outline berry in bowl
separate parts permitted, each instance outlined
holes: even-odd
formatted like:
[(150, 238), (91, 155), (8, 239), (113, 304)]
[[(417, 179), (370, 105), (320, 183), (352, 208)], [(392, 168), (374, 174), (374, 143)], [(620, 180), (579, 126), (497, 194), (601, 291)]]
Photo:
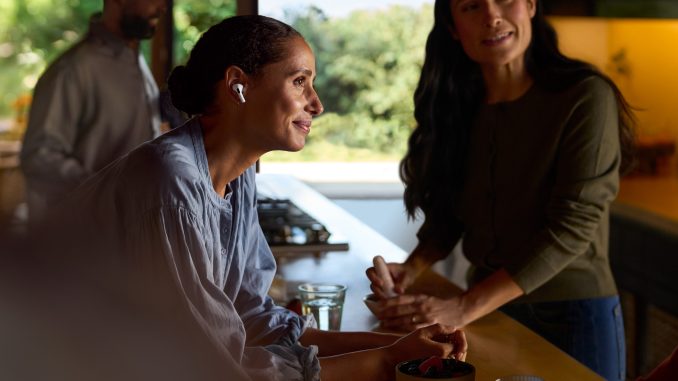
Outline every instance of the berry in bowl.
[(453, 359), (443, 358), (434, 356), (429, 358), (412, 360), (399, 363), (396, 367), (396, 381), (413, 381), (428, 380), (457, 381), (475, 381), (475, 368), (471, 364)]

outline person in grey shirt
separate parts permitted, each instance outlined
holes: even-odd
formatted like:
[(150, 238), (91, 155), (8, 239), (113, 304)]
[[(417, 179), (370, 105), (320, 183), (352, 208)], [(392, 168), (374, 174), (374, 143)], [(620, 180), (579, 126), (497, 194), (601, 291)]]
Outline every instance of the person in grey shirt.
[(104, 0), (103, 13), (93, 16), (86, 36), (49, 66), (39, 80), (35, 89), (21, 152), (21, 167), (27, 181), (27, 198), (30, 221), (38, 221), (52, 205), (85, 179), (131, 149), (159, 134), (161, 121), (158, 88), (139, 49), (140, 40), (153, 36), (159, 18), (166, 10), (165, 0), (127, 1)]

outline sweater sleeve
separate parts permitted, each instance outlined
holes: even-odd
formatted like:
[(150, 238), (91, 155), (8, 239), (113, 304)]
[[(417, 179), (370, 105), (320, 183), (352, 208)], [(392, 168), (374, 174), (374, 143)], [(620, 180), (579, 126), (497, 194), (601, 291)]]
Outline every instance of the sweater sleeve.
[(621, 159), (618, 132), (618, 117), (616, 99), (609, 85), (595, 76), (576, 85), (580, 95), (569, 113), (559, 148), (556, 165), (556, 181), (547, 205), (545, 226), (521, 249), (530, 253), (523, 262), (508, 266), (507, 270), (526, 294), (532, 292), (561, 271), (576, 258), (584, 254), (593, 240), (601, 220), (606, 214), (618, 191), (619, 176), (618, 172)]

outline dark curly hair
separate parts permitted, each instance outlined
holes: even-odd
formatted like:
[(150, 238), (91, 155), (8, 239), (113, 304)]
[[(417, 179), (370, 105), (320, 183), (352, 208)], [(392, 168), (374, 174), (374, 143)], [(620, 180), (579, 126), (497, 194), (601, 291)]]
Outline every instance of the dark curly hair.
[(283, 46), (289, 39), (302, 36), (290, 26), (275, 19), (259, 15), (247, 15), (228, 18), (209, 28), (200, 38), (192, 50), (188, 61), (185, 66), (177, 66), (172, 72), (168, 80), (168, 85), (174, 106), (190, 115), (202, 114), (212, 103), (215, 96), (214, 92), (216, 84), (223, 79), (224, 71), (230, 66), (237, 66), (248, 74), (256, 76), (262, 67), (283, 60), (285, 52)]
[[(449, 200), (459, 195), (463, 187), (464, 172), (471, 123), (484, 97), (484, 85), (479, 66), (466, 55), (459, 41), (454, 39), (449, 31), (453, 21), (449, 0), (436, 0), (434, 7), (434, 26), (427, 39), (425, 59), (419, 82), (414, 94), (416, 127), (408, 141), (408, 150), (400, 165), (400, 176), (405, 185), (404, 202), (410, 218), (415, 218), (418, 210), (423, 212), (428, 221), (444, 221), (453, 215)], [(615, 84), (607, 77), (590, 64), (566, 57), (559, 51), (556, 32), (546, 20), (541, 9), (541, 1), (536, 1), (536, 13), (531, 22), (533, 37), (525, 55), (527, 72), (544, 88), (555, 91), (563, 90), (594, 74), (605, 80), (613, 90), (618, 104), (619, 132), (622, 156), (621, 171), (626, 172), (631, 166), (633, 154), (635, 121), (631, 108)]]

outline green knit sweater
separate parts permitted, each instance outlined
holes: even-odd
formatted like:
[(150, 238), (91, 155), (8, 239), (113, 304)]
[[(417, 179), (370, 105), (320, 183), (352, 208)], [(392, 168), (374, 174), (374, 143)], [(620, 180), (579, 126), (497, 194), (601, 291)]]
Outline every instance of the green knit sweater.
[(504, 267), (526, 294), (517, 301), (554, 301), (611, 296), (617, 293), (608, 260), (609, 208), (617, 193), (619, 180), (618, 170), (621, 159), (618, 134), (617, 104), (611, 87), (599, 77), (590, 77), (564, 91), (556, 93), (546, 91), (536, 83), (518, 100), (482, 106), (472, 126), (463, 193), (455, 206), (457, 216), (450, 216), (449, 224), (424, 224), (419, 232), (420, 241), (433, 243), (447, 253), (463, 234), (463, 252), (473, 265), (469, 280), (473, 283)]

